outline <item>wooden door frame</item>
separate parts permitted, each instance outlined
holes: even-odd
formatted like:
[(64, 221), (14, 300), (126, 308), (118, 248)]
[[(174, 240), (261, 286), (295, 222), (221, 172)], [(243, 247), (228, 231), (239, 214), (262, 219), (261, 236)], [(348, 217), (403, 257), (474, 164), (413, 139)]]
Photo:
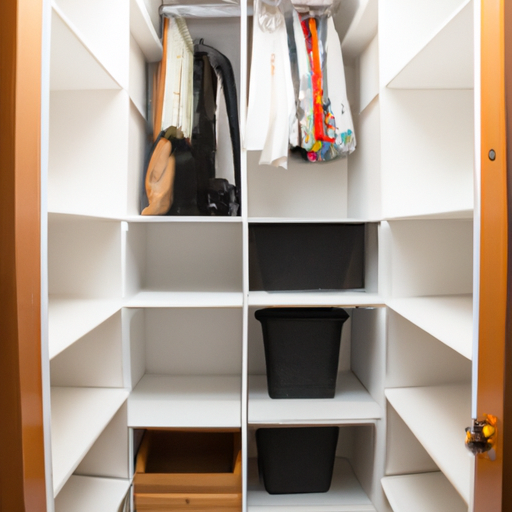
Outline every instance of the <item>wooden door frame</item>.
[(481, 178), (480, 267), (478, 370), (477, 375), (477, 414), (480, 420), (484, 414), (494, 414), (498, 419), (498, 437), (496, 447), (496, 460), (491, 460), (484, 455), (477, 456), (475, 471), (474, 512), (495, 512), (511, 510), (512, 502), (512, 490), (510, 486), (512, 447), (512, 388), (511, 361), (512, 351), (510, 329), (512, 318), (512, 291), (511, 234), (511, 223), (510, 177), (512, 170), (512, 129), (508, 129), (512, 122), (512, 10), (510, 3), (503, 0), (481, 0), (481, 38), (480, 73), (481, 95), (481, 146), (480, 150)]
[(41, 82), (42, 0), (0, 0), (0, 374), (2, 381), (0, 390), (0, 512), (45, 512), (46, 507), (41, 353), (40, 188)]

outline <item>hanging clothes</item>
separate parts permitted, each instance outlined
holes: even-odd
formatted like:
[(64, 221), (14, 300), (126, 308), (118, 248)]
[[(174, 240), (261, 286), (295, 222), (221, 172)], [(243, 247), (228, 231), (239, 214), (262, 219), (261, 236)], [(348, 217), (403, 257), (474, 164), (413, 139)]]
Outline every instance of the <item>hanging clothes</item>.
[(274, 24), (275, 30), (268, 32), (261, 27), (258, 17), (258, 3), (256, 3), (253, 19), (253, 42), (251, 62), (251, 73), (249, 91), (249, 99), (245, 139), (245, 147), (249, 150), (261, 150), (260, 164), (287, 167), (287, 160), (290, 138), (296, 128), (296, 121), (295, 96), (292, 82), (286, 29), (282, 13), (278, 9), (274, 15), (278, 18)]
[(336, 125), (336, 142), (340, 147), (343, 154), (350, 154), (356, 149), (356, 139), (351, 111), (347, 96), (345, 74), (340, 40), (336, 30), (332, 16), (327, 21), (327, 60), (326, 64), (327, 88), (329, 98)]
[(193, 77), (194, 55), (193, 42), (185, 22), (182, 18), (170, 18), (167, 27), (167, 35), (166, 42), (167, 46), (164, 94), (162, 112), (161, 130), (166, 130), (170, 127), (175, 127), (183, 133), (184, 138), (190, 138), (193, 124)]

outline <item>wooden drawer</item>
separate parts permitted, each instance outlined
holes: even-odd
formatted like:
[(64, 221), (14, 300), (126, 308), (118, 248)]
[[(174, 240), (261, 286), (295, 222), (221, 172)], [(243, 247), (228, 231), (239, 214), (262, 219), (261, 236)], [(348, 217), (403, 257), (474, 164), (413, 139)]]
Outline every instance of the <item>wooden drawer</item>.
[(241, 446), (240, 431), (188, 431), (166, 430), (146, 430), (137, 458), (134, 485), (135, 507), (138, 512), (167, 511), (177, 512), (186, 511), (209, 511), (240, 512), (242, 499), (241, 494)]

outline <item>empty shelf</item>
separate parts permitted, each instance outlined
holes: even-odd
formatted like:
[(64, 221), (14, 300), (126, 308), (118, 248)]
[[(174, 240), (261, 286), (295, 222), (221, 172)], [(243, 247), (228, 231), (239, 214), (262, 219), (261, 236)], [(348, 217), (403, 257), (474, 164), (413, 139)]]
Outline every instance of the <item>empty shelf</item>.
[(468, 359), (472, 359), (473, 341), (473, 308), (472, 295), (460, 295), (456, 296), (443, 296), (397, 299), (392, 299), (387, 302), (388, 306), (396, 312)]
[(429, 387), (403, 388), (386, 389), (386, 395), (387, 399), (447, 478), (467, 503), (469, 501), (471, 472), (470, 458), (464, 444), (464, 429), (471, 424), (471, 388), (470, 384)]
[(379, 307), (384, 306), (384, 299), (376, 293), (356, 292), (278, 292), (250, 291), (248, 302), (250, 306), (330, 306), (353, 307)]
[(145, 290), (126, 300), (125, 307), (134, 308), (160, 308), (181, 307), (186, 308), (197, 307), (201, 308), (216, 307), (241, 307), (243, 304), (243, 296), (241, 292), (165, 292)]
[(121, 89), (117, 82), (93, 53), (77, 30), (62, 11), (55, 5), (53, 5), (52, 14), (52, 23), (50, 89), (55, 90), (109, 89)]
[(348, 461), (342, 458), (336, 459), (331, 487), (327, 493), (271, 495), (266, 492), (258, 477), (257, 460), (249, 459), (248, 490), (248, 512), (275, 512), (284, 511), (311, 512), (376, 512), (370, 500), (361, 487)]
[(474, 84), (473, 29), (473, 4), (469, 0), (446, 24), (404, 67), (389, 84), (391, 88), (414, 89), (472, 89)]
[(174, 376), (145, 374), (132, 392), (128, 401), (128, 426), (134, 428), (181, 427), (194, 428), (241, 428), (241, 378), (237, 376)]
[(86, 299), (72, 299), (54, 296), (49, 298), (49, 354), (51, 359), (109, 318), (119, 310), (121, 306), (120, 302), (116, 300)]
[(148, 12), (144, 4), (143, 0), (130, 0), (130, 29), (131, 33), (137, 42), (148, 62), (156, 62), (162, 60), (162, 45), (153, 25)]
[(468, 506), (441, 472), (384, 477), (381, 482), (388, 500), (394, 512), (468, 512)]
[(122, 503), (123, 503), (130, 487), (130, 481), (121, 479), (104, 478), (72, 475), (64, 487), (55, 500), (55, 512), (118, 512)]
[(51, 435), (54, 495), (57, 495), (73, 472), (129, 395), (125, 389), (53, 387), (51, 391)]
[(336, 396), (332, 399), (271, 399), (268, 394), (266, 376), (249, 376), (249, 423), (254, 425), (259, 424), (357, 424), (373, 422), (382, 417), (382, 410), (351, 371), (338, 374)]

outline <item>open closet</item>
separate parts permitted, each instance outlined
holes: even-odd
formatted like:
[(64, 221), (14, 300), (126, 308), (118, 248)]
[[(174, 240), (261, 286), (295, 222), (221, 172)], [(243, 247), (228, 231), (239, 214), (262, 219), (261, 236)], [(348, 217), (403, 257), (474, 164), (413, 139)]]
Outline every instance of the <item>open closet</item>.
[[(290, 159), (286, 169), (258, 165), (259, 152), (241, 150), (242, 215), (234, 217), (140, 216), (144, 166), (151, 143), (151, 66), (162, 58), (160, 0), (54, 0), (45, 2), (43, 95), (48, 131), (43, 133), (43, 234), (43, 267), (43, 319), (48, 314), (48, 329), (43, 328), (43, 365), (45, 369), (48, 512), (134, 511), (132, 482), (142, 433), (149, 429), (234, 432), (241, 440), (242, 502), (243, 512), (466, 512), (472, 499), (473, 463), (463, 443), (472, 418), (473, 290), (478, 269), (474, 259), (475, 165), (474, 48), (480, 5), (474, 0), (343, 0), (334, 20), (341, 42), (358, 149), (348, 157), (316, 164)], [(253, 290), (249, 274), (252, 233), (256, 226), (276, 225), (285, 230), (314, 225), (364, 225), (364, 287), (358, 290), (303, 292)], [(343, 329), (337, 390), (333, 400), (273, 400), (267, 394), (262, 333), (254, 311), (270, 307), (343, 307), (350, 316)], [(340, 426), (333, 481), (328, 493), (270, 495), (258, 479), (256, 433), (261, 427)], [(192, 37), (203, 39), (230, 58), (236, 77), (242, 142), (245, 129), (250, 72), (252, 5), (225, 3), (186, 20)]]

